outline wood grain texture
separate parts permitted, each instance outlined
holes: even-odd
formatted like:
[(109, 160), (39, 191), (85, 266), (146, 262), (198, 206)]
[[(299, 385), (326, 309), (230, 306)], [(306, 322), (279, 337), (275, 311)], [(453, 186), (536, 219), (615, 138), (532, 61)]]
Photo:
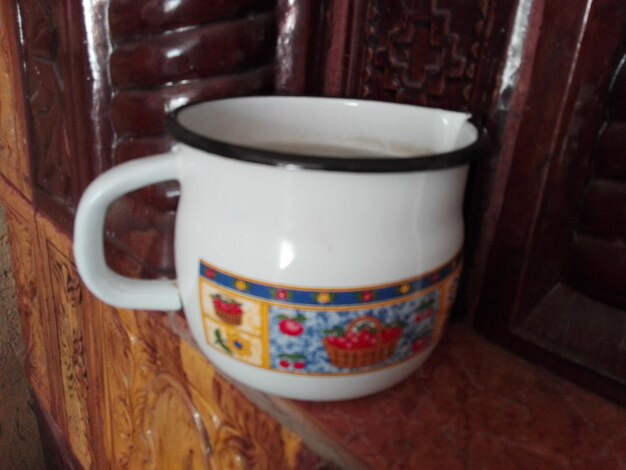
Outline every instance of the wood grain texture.
[(2, 2), (0, 6), (0, 174), (19, 190), (22, 195), (29, 200), (33, 197), (30, 185), (30, 168), (28, 158), (26, 158), (26, 136), (24, 118), (22, 80), (20, 64), (21, 59), (17, 36), (17, 14), (14, 2)]
[[(191, 468), (202, 468), (201, 462), (206, 453), (202, 433), (194, 419), (193, 409), (184, 386), (170, 371), (179, 371), (180, 367), (171, 367), (177, 360), (176, 339), (169, 333), (160, 329), (152, 329), (152, 314), (145, 312), (120, 311), (101, 305), (98, 310), (99, 344), (102, 356), (111, 359), (111, 366), (101, 365), (104, 382), (102, 401), (108, 465), (115, 468), (141, 468), (158, 466), (165, 462), (187, 462)], [(143, 320), (150, 325), (150, 330), (143, 330)]]
[(212, 448), (211, 461), (213, 468), (257, 468), (262, 469), (285, 468), (296, 468), (298, 453), (302, 445), (299, 437), (283, 428), (275, 421), (249, 402), (237, 388), (217, 374), (207, 362), (202, 354), (188, 343), (182, 341), (180, 350), (183, 369), (192, 385), (191, 393), (205, 422)]
[(296, 469), (303, 447), (300, 438), (286, 430), (246, 400), (236, 388), (218, 375), (200, 352), (173, 332), (165, 315), (148, 312), (121, 311), (98, 303), (97, 316), (94, 320), (98, 330), (97, 339), (101, 356), (107, 358), (107, 364), (101, 364), (104, 383), (102, 399), (105, 446), (108, 466), (114, 468), (200, 468), (218, 469), (225, 468)]
[[(52, 372), (51, 381), (55, 381), (61, 394), (55, 398), (58, 406), (57, 411), (53, 416), (59, 425), (76, 457), (83, 466), (89, 468), (94, 461), (94, 443), (91, 426), (89, 386), (90, 376), (93, 371), (88, 362), (88, 347), (94, 347), (86, 339), (84, 314), (88, 307), (88, 293), (82, 285), (71, 257), (71, 244), (69, 239), (47, 219), (38, 215), (37, 222), (40, 255), (43, 261), (43, 292), (50, 321), (48, 327), (56, 333), (55, 337), (58, 347), (58, 362)], [(91, 399), (98, 398), (92, 394)], [(92, 425), (98, 426), (99, 422)]]
[[(43, 468), (43, 457), (41, 452), (40, 435), (32, 408), (32, 389), (28, 384), (28, 376), (33, 376), (33, 370), (29, 365), (29, 356), (33, 357), (33, 349), (28, 345), (33, 343), (33, 338), (25, 335), (31, 332), (22, 326), (20, 311), (24, 306), (21, 300), (19, 309), (16, 291), (16, 284), (12, 266), (11, 245), (9, 241), (7, 214), (0, 195), (0, 369), (0, 390), (2, 390), (2, 411), (0, 415), (0, 468)], [(19, 230), (25, 227), (18, 223), (14, 228)], [(0, 175), (0, 185), (5, 182)]]
[(46, 327), (48, 320), (41, 306), (41, 298), (37, 283), (37, 274), (41, 268), (39, 253), (37, 249), (37, 234), (35, 222), (35, 212), (29, 203), (14, 189), (4, 180), (0, 178), (0, 202), (6, 210), (14, 278), (16, 283), (17, 306), (19, 311), (23, 337), (26, 345), (26, 373), (32, 387), (41, 398), (42, 405), (45, 409), (50, 410), (50, 387), (48, 375), (48, 356), (46, 349), (50, 344), (54, 344), (54, 338)]

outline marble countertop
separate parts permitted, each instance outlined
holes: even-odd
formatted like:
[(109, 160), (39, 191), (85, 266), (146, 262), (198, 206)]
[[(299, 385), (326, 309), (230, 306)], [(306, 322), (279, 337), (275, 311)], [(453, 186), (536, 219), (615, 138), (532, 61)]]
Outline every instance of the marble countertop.
[(339, 468), (360, 469), (498, 469), (551, 469), (626, 469), (626, 410), (586, 391), (497, 347), (461, 325), (452, 324), (441, 343), (423, 367), (405, 381), (391, 389), (370, 397), (344, 402), (314, 403), (280, 399), (247, 389), (242, 390), (249, 398), (283, 424), (300, 434), (309, 447)]

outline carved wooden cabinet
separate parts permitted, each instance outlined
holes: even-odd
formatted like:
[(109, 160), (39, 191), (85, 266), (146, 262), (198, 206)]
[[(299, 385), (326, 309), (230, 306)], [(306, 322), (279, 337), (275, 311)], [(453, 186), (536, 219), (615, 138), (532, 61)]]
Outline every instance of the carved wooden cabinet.
[(548, 0), (535, 5), (527, 29), (536, 32), (531, 44), (527, 42), (528, 58), (521, 70), (526, 76), (517, 92), (522, 102), (514, 140), (502, 144), (500, 167), (495, 176), (506, 180), (506, 187), (499, 197), (491, 197), (488, 212), (499, 217), (491, 224), (491, 239), (482, 241), (485, 254), (479, 261), (485, 273), (480, 286), (478, 271), (473, 279), (476, 327), (490, 338), (542, 364), (547, 365), (579, 383), (615, 401), (626, 404), (626, 318), (625, 311), (626, 277), (624, 172), (624, 128), (622, 122), (625, 110), (626, 4), (618, 0), (582, 0), (569, 2), (565, 10), (561, 2)]
[[(321, 0), (237, 0), (206, 2), (201, 0), (13, 0), (0, 3), (0, 201), (8, 218), (19, 304), (28, 352), (27, 373), (36, 398), (49, 455), (57, 455), (61, 468), (313, 468), (324, 464), (294, 431), (282, 426), (246, 399), (240, 390), (221, 377), (193, 346), (180, 313), (130, 312), (102, 305), (80, 284), (70, 251), (73, 215), (82, 191), (96, 175), (122, 161), (169, 150), (173, 142), (163, 133), (166, 112), (190, 102), (235, 95), (276, 93), (345, 96), (393, 101), (474, 112), (482, 118), (492, 135), (493, 155), (472, 170), (466, 206), (467, 234), (466, 268), (456, 315), (494, 340), (618, 401), (626, 396), (623, 352), (625, 307), (624, 208), (626, 89), (624, 58), (626, 7), (621, 0), (574, 0), (565, 7), (557, 0)], [(173, 181), (133, 193), (110, 207), (106, 230), (108, 262), (122, 274), (152, 278), (174, 276), (172, 239), (178, 187)]]
[[(298, 437), (249, 402), (238, 389), (220, 377), (188, 340), (176, 314), (121, 311), (101, 304), (81, 285), (72, 257), (70, 229), (76, 205), (85, 186), (96, 175), (117, 162), (170, 148), (171, 142), (163, 134), (163, 117), (168, 110), (190, 101), (233, 95), (270, 92), (273, 85), (272, 63), (275, 43), (275, 7), (272, 2), (243, 0), (231, 2), (143, 2), (118, 0), (94, 2), (20, 0), (0, 4), (0, 173), (0, 197), (8, 219), (14, 268), (28, 356), (27, 373), (36, 398), (51, 467), (56, 459), (59, 468), (296, 468), (316, 466), (321, 460), (311, 453)], [(111, 259), (122, 272), (152, 276), (172, 274), (171, 236), (177, 189), (170, 183), (122, 200), (111, 210), (109, 235)]]

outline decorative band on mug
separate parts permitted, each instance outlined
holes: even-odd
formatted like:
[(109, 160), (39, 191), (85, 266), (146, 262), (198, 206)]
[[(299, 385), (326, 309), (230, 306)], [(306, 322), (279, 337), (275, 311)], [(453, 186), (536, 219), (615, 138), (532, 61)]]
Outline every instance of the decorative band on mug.
[(226, 272), (203, 262), (200, 267), (199, 286), (199, 300), (205, 341), (214, 351), (249, 365), (287, 374), (318, 376), (352, 375), (394, 366), (414, 358), (425, 357), (439, 339), (453, 300), (462, 265), (461, 256), (457, 255), (447, 263), (432, 271), (421, 276), (383, 285), (349, 289), (308, 289), (291, 286), (272, 286)]
[(436, 284), (441, 280), (447, 278), (461, 262), (462, 256), (461, 252), (442, 266), (426, 274), (398, 281), (390, 284), (364, 287), (356, 289), (318, 289), (281, 285), (272, 285), (233, 274), (218, 268), (202, 260), (200, 262), (200, 277), (206, 279), (219, 286), (250, 297), (275, 303), (283, 303), (293, 305), (334, 307), (343, 306), (357, 306), (395, 300), (419, 292)]

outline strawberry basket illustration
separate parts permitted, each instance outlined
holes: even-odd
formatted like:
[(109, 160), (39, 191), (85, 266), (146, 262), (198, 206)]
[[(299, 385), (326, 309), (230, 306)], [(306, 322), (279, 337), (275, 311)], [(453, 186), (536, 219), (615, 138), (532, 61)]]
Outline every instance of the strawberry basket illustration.
[(350, 322), (345, 329), (339, 326), (325, 332), (324, 345), (330, 362), (335, 366), (341, 368), (361, 368), (371, 366), (383, 362), (394, 354), (399, 340), (402, 334), (402, 328), (396, 325), (388, 326), (384, 325), (374, 317), (361, 317)]
[(217, 294), (212, 296), (214, 310), (218, 318), (230, 325), (241, 325), (243, 315), (243, 311), (240, 303), (232, 299)]

